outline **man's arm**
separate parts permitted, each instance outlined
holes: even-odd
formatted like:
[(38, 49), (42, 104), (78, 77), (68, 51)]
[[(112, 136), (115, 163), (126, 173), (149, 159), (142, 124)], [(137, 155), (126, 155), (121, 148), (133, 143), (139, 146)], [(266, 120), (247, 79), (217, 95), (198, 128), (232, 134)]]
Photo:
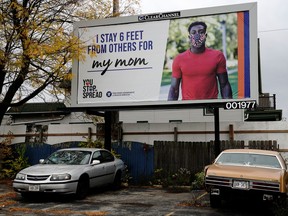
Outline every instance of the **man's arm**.
[(176, 78), (172, 77), (171, 80), (171, 85), (168, 96), (168, 101), (177, 100), (178, 100), (179, 94), (179, 88), (181, 79), (180, 78)]
[(222, 73), (217, 75), (218, 77), (219, 82), (220, 86), (221, 95), (223, 99), (231, 99), (232, 97), (232, 91), (231, 86), (228, 79), (228, 75), (226, 71), (225, 73)]

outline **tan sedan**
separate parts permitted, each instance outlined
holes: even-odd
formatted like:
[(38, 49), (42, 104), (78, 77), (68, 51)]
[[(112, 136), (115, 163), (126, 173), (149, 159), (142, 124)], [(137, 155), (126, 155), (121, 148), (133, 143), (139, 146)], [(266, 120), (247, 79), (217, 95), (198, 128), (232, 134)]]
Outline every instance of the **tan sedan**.
[(211, 207), (220, 207), (222, 199), (228, 199), (235, 196), (254, 197), (266, 201), (270, 201), (286, 199), (288, 188), (288, 179), (287, 166), (283, 158), (280, 153), (275, 151), (248, 149), (231, 149), (222, 151), (220, 154), (215, 160), (213, 164), (206, 166), (204, 170), (205, 174), (205, 185), (206, 189), (210, 194), (210, 201)]

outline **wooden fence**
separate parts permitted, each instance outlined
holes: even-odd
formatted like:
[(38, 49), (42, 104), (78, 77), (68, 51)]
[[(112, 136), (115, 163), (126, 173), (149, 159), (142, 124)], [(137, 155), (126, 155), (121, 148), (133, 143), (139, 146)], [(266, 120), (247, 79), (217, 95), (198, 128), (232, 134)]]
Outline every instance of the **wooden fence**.
[[(163, 169), (166, 174), (172, 174), (177, 172), (181, 168), (185, 168), (189, 170), (193, 174), (203, 171), (204, 167), (209, 164), (215, 159), (214, 150), (214, 141), (206, 142), (184, 142), (162, 141), (154, 141), (154, 171), (157, 169)], [(244, 145), (244, 141), (220, 141), (220, 150), (228, 149), (245, 148), (255, 149), (278, 150), (277, 141), (270, 141), (249, 141), (248, 147)]]
[(276, 140), (263, 140), (259, 141), (260, 140), (256, 141), (249, 141), (248, 144), (249, 149), (259, 149), (270, 150), (279, 151), (279, 145), (278, 145)]

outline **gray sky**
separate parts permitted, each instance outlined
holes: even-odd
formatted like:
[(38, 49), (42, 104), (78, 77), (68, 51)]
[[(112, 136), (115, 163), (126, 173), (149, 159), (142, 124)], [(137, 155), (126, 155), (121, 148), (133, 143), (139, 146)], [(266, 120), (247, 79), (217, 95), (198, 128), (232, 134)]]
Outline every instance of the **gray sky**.
[(270, 93), (270, 95), (276, 94), (276, 109), (283, 109), (283, 121), (288, 117), (288, 96), (286, 95), (288, 91), (288, 54), (286, 54), (288, 51), (288, 0), (256, 0), (252, 1), (248, 0), (174, 0), (141, 0), (141, 6), (142, 14), (158, 12), (181, 10), (227, 5), (242, 3), (257, 2), (258, 10), (257, 8), (258, 18), (258, 37), (260, 40), (260, 53), (262, 77), (262, 89), (263, 93)]

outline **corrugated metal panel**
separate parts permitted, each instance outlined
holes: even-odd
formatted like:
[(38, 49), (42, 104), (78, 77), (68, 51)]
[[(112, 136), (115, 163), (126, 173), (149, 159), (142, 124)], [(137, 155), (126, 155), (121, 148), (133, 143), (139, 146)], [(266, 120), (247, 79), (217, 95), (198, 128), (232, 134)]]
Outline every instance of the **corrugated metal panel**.
[(38, 143), (28, 144), (30, 143), (15, 144), (13, 147), (15, 148), (20, 145), (25, 145), (26, 147), (25, 157), (29, 158), (28, 159), (28, 163), (31, 165), (33, 165), (38, 164), (40, 159), (44, 159), (46, 158), (55, 151), (62, 148), (75, 147), (79, 146), (79, 142), (66, 142), (64, 143), (57, 144), (55, 145), (51, 145), (44, 143)]
[(128, 167), (128, 169), (130, 177), (132, 177), (131, 182), (134, 183), (139, 183), (148, 181), (153, 176), (154, 168), (153, 160), (154, 156), (154, 149), (152, 145), (148, 145), (143, 143), (133, 142), (125, 142), (121, 143), (113, 144), (112, 147), (117, 153), (121, 155), (121, 159), (125, 162)]
[[(129, 176), (131, 177), (131, 183), (139, 183), (148, 181), (153, 176), (154, 168), (154, 164), (153, 160), (154, 156), (154, 149), (152, 145), (148, 145), (143, 143), (133, 142), (125, 142), (121, 143), (116, 143), (112, 144), (112, 149), (116, 151), (117, 154), (121, 155), (121, 159), (125, 162), (128, 167)], [(54, 145), (44, 144), (46, 143), (32, 144), (16, 144), (14, 147), (18, 145), (26, 145), (26, 151), (25, 156), (28, 157), (28, 161), (30, 165), (38, 164), (40, 159), (44, 159), (48, 157), (52, 153), (57, 150), (61, 148), (76, 147), (79, 145), (79, 142), (65, 142), (67, 143), (62, 143)]]

